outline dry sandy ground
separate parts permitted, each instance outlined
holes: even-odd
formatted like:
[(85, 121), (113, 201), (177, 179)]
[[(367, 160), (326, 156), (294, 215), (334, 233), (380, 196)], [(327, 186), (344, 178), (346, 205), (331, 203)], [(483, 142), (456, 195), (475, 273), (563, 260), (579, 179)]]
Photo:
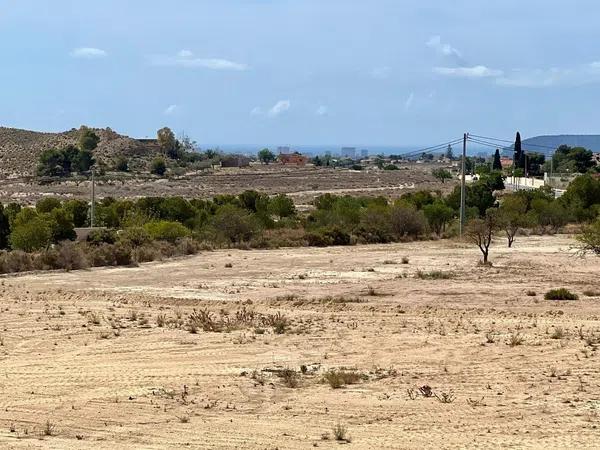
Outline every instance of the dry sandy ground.
[[(185, 259), (127, 268), (3, 277), (0, 311), (0, 448), (204, 448), (277, 449), (338, 448), (332, 429), (337, 423), (345, 426), (352, 441), (345, 446), (358, 449), (433, 448), (597, 448), (600, 431), (600, 366), (596, 349), (600, 336), (600, 297), (582, 295), (585, 290), (599, 290), (600, 260), (574, 257), (568, 250), (574, 242), (566, 236), (519, 238), (511, 250), (500, 241), (492, 249), (493, 268), (479, 267), (477, 250), (451, 241), (320, 249), (285, 249), (274, 251), (217, 251)], [(186, 321), (193, 309), (209, 308), (216, 317), (228, 311), (230, 318), (241, 310), (284, 315), (291, 321), (284, 334), (276, 334), (270, 325), (231, 320), (232, 331), (190, 333)], [(359, 382), (335, 390), (322, 380), (326, 370), (351, 368), (362, 376)], [(581, 295), (578, 301), (544, 301), (545, 290), (564, 286)], [(298, 387), (288, 387), (276, 370), (286, 368), (298, 371), (305, 364), (307, 373), (297, 375)], [(414, 276), (419, 271), (441, 270), (452, 275), (450, 279), (425, 280)], [(430, 386), (439, 398), (413, 394), (424, 385)], [(343, 296), (343, 300), (322, 299), (326, 295)], [(441, 401), (444, 394), (451, 394), (448, 404)], [(521, 336), (521, 345), (508, 345)]]

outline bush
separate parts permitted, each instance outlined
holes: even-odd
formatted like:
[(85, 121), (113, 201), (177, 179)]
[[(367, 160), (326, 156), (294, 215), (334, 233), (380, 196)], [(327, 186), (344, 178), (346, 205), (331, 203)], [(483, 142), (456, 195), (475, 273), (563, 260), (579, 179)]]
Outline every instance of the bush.
[(231, 243), (239, 243), (248, 241), (256, 235), (259, 230), (259, 226), (255, 218), (245, 210), (230, 204), (227, 204), (220, 207), (211, 222), (212, 227), (215, 233)]
[(577, 300), (578, 296), (565, 288), (558, 289), (554, 289), (547, 292), (543, 297), (547, 300)]
[(42, 199), (37, 202), (35, 208), (38, 213), (49, 213), (53, 210), (61, 207), (61, 202), (57, 198), (47, 197)]
[(332, 227), (319, 230), (315, 232), (307, 233), (306, 236), (307, 241), (310, 246), (324, 247), (327, 246), (345, 246), (351, 244), (351, 235), (337, 227)]
[(145, 224), (144, 228), (153, 240), (161, 240), (173, 243), (180, 239), (189, 235), (190, 233), (188, 229), (179, 222), (165, 221), (155, 221)]
[(166, 172), (166, 164), (164, 159), (160, 157), (156, 157), (151, 163), (150, 171), (151, 173), (159, 176), (163, 176)]
[(48, 246), (52, 240), (52, 230), (50, 225), (47, 220), (40, 216), (32, 208), (25, 208), (18, 213), (15, 219), (9, 239), (12, 249), (30, 252), (41, 249)]
[(89, 267), (89, 264), (85, 253), (83, 250), (81, 245), (71, 242), (63, 242), (55, 248), (58, 254), (57, 262), (58, 268), (64, 269), (68, 271), (82, 269)]
[(138, 226), (134, 226), (125, 229), (118, 235), (119, 241), (123, 244), (134, 248), (148, 243), (151, 241), (151, 237), (148, 231), (143, 227)]
[(31, 254), (18, 250), (8, 252), (4, 251), (0, 252), (0, 273), (14, 273), (28, 271), (33, 269), (33, 262)]
[(93, 245), (98, 245), (107, 243), (108, 244), (114, 244), (117, 240), (117, 233), (113, 230), (105, 228), (100, 228), (91, 231), (87, 237), (87, 242)]
[(402, 238), (408, 236), (416, 238), (425, 231), (425, 219), (423, 212), (407, 206), (397, 205), (391, 208), (390, 217), (391, 227), (393, 232), (398, 238)]

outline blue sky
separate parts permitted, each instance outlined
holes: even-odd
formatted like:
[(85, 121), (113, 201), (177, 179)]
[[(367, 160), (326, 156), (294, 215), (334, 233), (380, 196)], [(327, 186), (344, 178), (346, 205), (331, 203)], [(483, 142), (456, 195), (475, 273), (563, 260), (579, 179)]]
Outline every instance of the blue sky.
[(0, 48), (3, 63), (0, 72), (0, 125), (55, 131), (86, 125), (111, 128), (136, 137), (152, 136), (159, 127), (170, 126), (178, 133), (183, 131), (203, 145), (245, 143), (249, 144), (428, 145), (460, 137), (463, 131), (510, 139), (518, 128), (525, 137), (541, 134), (568, 133), (600, 133), (599, 107), (600, 69), (600, 1), (518, 0), (493, 1), (471, 0), (210, 0), (4, 0), (0, 2)]

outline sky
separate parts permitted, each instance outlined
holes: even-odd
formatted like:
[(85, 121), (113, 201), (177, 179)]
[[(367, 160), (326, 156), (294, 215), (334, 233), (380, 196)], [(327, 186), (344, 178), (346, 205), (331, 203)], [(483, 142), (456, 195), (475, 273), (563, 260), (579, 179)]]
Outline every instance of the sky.
[(46, 131), (62, 131), (83, 125), (108, 128), (135, 137), (151, 137), (164, 125), (195, 140), (202, 146), (234, 144), (280, 145), (432, 145), (458, 138), (465, 132), (511, 140), (518, 129), (524, 138), (541, 134), (600, 133), (598, 111), (600, 103), (600, 3), (596, 0), (493, 0), (126, 0), (0, 0), (0, 125)]

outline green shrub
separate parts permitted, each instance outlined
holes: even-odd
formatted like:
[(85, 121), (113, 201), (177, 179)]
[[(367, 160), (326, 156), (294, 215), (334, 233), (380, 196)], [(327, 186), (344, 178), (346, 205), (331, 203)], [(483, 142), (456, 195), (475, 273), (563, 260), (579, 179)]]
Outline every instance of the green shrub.
[(30, 208), (25, 208), (18, 213), (15, 219), (9, 239), (10, 244), (12, 249), (30, 252), (41, 249), (48, 246), (52, 241), (52, 229), (48, 220), (38, 215), (36, 211)]
[(188, 229), (179, 222), (165, 221), (153, 221), (144, 225), (144, 228), (153, 240), (162, 240), (174, 243), (179, 239), (188, 236), (190, 233)]
[(61, 207), (61, 203), (59, 199), (51, 197), (47, 197), (42, 199), (37, 202), (35, 208), (38, 213), (49, 213), (53, 210)]
[(160, 157), (155, 157), (151, 163), (150, 170), (151, 173), (159, 176), (163, 176), (166, 172), (166, 164), (164, 159)]
[(109, 244), (114, 244), (117, 240), (118, 237), (116, 231), (105, 228), (98, 228), (100, 229), (95, 229), (90, 232), (87, 237), (87, 242), (92, 245)]
[(323, 247), (328, 246), (343, 246), (350, 245), (352, 241), (350, 234), (337, 227), (328, 228), (322, 229), (306, 234), (307, 243), (311, 246)]
[(151, 237), (148, 231), (144, 227), (138, 226), (134, 226), (123, 229), (118, 235), (119, 240), (122, 244), (127, 245), (134, 248), (148, 243), (151, 241)]
[(560, 288), (558, 289), (554, 289), (547, 292), (544, 297), (547, 300), (577, 300), (578, 296), (565, 288)]

